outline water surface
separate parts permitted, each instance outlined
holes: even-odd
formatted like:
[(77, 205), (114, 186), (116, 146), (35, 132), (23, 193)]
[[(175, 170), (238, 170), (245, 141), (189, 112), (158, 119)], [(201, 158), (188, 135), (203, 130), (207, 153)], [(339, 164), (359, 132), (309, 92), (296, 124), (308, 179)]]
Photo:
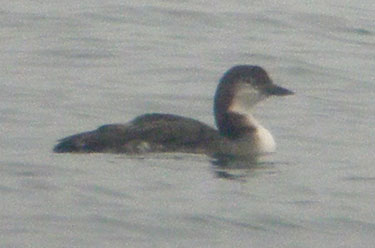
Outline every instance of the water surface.
[[(282, 3), (233, 0), (215, 4), (204, 1), (138, 1), (132, 4), (114, 1), (50, 1), (46, 3), (34, 1), (19, 1), (3, 4), (0, 10), (0, 131), (0, 220), (1, 247), (299, 247), (371, 247), (374, 241), (375, 170), (373, 164), (375, 109), (373, 102), (375, 74), (374, 69), (375, 45), (374, 6), (367, 1), (344, 3), (340, 1), (286, 1)], [(53, 154), (52, 149), (57, 139), (78, 132), (93, 129), (103, 124), (125, 122), (145, 112), (165, 112), (188, 116), (213, 125), (212, 100), (217, 83), (223, 72), (233, 65), (243, 63), (260, 65), (266, 68), (275, 82), (296, 92), (295, 96), (267, 101), (256, 110), (256, 115), (273, 134), (278, 145), (277, 152), (254, 168), (228, 169), (215, 166), (209, 157), (178, 154), (142, 156), (103, 154), (80, 155), (72, 154)]]

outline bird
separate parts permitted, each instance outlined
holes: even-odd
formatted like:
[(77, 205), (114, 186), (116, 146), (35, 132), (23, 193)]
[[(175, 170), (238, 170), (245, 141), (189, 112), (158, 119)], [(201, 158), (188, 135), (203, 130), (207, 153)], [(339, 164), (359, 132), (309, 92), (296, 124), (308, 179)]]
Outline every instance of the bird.
[(263, 127), (250, 112), (257, 103), (271, 96), (285, 96), (294, 94), (293, 91), (274, 84), (268, 74), (262, 67), (255, 65), (235, 65), (224, 73), (218, 84), (214, 98), (214, 113), (217, 129), (210, 126), (198, 120), (173, 114), (155, 113), (144, 114), (124, 124), (112, 124), (104, 125), (95, 130), (80, 133), (61, 139), (52, 150), (57, 153), (119, 153), (134, 154), (157, 153), (187, 153), (204, 154), (211, 157), (220, 156), (242, 156), (254, 158), (274, 152), (276, 144), (270, 131)]

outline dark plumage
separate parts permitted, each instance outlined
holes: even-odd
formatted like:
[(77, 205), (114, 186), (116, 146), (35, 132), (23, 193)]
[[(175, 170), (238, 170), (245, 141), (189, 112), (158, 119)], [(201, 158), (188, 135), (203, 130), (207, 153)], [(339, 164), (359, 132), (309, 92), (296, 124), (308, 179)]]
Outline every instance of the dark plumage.
[(196, 120), (175, 115), (154, 113), (140, 116), (128, 123), (105, 125), (95, 130), (74, 135), (61, 139), (54, 148), (54, 152), (60, 153), (69, 152), (79, 152), (83, 153), (98, 152), (128, 153), (163, 152), (178, 152), (201, 153), (209, 155), (226, 153), (235, 154), (239, 151), (255, 155), (264, 150), (262, 138), (257, 132), (260, 127), (263, 133), (267, 132), (266, 136), (274, 142), (270, 133), (256, 123), (252, 123), (246, 114), (232, 111), (231, 107), (237, 104), (251, 105), (271, 95), (284, 95), (293, 94), (289, 90), (275, 85), (268, 76), (265, 70), (258, 66), (240, 65), (229, 69), (221, 79), (216, 92), (214, 106), (215, 117), (218, 130)]
[(113, 124), (101, 126), (96, 130), (78, 134), (61, 139), (59, 144), (55, 146), (54, 151), (59, 153), (64, 152), (102, 152), (125, 153), (162, 152), (178, 152), (180, 151), (196, 153), (211, 153), (216, 149), (211, 145), (215, 144), (222, 138), (218, 131), (199, 121), (175, 115), (153, 113), (155, 114), (146, 114), (138, 117), (126, 124)]

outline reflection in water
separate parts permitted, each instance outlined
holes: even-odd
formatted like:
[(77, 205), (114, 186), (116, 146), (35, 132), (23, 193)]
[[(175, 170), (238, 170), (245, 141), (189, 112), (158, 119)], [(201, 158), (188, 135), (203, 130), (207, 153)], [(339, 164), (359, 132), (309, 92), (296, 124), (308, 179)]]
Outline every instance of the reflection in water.
[(211, 161), (214, 174), (217, 178), (222, 178), (224, 179), (246, 181), (244, 180), (249, 177), (254, 175), (253, 172), (257, 169), (263, 169), (272, 167), (276, 166), (274, 162), (259, 162), (253, 159), (247, 157), (221, 156), (212, 161)]

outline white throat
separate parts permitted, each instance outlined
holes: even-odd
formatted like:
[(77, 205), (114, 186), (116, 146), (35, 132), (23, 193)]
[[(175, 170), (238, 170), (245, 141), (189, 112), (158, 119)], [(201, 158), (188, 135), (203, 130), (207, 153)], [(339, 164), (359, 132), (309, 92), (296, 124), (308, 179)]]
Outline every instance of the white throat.
[(253, 95), (247, 95), (243, 94), (237, 95), (229, 109), (232, 112), (234, 112), (246, 117), (248, 124), (256, 129), (254, 136), (250, 136), (252, 140), (249, 140), (250, 144), (251, 153), (254, 153), (258, 155), (262, 155), (274, 152), (276, 147), (276, 144), (273, 137), (271, 133), (258, 122), (253, 116), (250, 111), (252, 106), (253, 106), (262, 99), (266, 97), (259, 95), (254, 95), (256, 91), (252, 91)]

